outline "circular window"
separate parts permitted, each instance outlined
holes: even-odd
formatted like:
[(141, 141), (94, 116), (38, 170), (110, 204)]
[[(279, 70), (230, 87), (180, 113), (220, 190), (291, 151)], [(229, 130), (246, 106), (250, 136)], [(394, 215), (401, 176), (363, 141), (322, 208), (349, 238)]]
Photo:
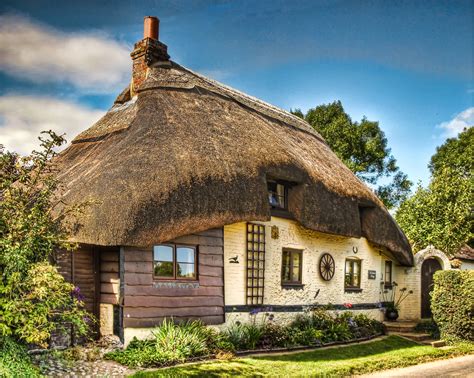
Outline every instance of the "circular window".
[(334, 275), (335, 271), (335, 263), (333, 257), (328, 253), (324, 253), (321, 257), (319, 264), (319, 269), (321, 277), (326, 281), (328, 281), (332, 279)]

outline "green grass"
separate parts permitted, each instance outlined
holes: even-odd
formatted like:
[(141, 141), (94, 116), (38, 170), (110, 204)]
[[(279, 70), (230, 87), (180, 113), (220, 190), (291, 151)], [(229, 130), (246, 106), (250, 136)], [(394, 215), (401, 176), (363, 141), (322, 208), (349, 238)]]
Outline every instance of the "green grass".
[(185, 365), (151, 371), (135, 373), (134, 377), (178, 377), (183, 376), (204, 377), (215, 377), (236, 375), (243, 376), (339, 376), (368, 373), (379, 370), (408, 366), (439, 359), (474, 353), (474, 346), (470, 344), (460, 344), (449, 349), (436, 349), (430, 346), (423, 346), (396, 336), (389, 336), (388, 338), (363, 344), (293, 354), (243, 358), (226, 361), (216, 361)]

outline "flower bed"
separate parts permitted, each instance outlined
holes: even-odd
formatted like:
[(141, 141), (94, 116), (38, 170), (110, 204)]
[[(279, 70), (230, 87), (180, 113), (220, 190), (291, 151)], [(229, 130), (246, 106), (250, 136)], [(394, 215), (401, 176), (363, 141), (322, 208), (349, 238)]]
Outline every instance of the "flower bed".
[(250, 313), (250, 321), (246, 323), (235, 322), (220, 332), (205, 326), (197, 321), (189, 322), (182, 324), (175, 324), (171, 321), (166, 321), (153, 331), (153, 337), (148, 340), (140, 340), (134, 339), (125, 350), (110, 353), (105, 357), (131, 367), (159, 367), (172, 365), (193, 360), (214, 358), (231, 358), (234, 354), (238, 355), (273, 351), (278, 352), (295, 349), (304, 349), (366, 340), (384, 333), (384, 328), (383, 324), (364, 315), (355, 315), (349, 312), (338, 315), (331, 315), (325, 310), (317, 309), (298, 316), (290, 323), (286, 325), (275, 324), (271, 314), (264, 313), (262, 318), (257, 319), (257, 312)]

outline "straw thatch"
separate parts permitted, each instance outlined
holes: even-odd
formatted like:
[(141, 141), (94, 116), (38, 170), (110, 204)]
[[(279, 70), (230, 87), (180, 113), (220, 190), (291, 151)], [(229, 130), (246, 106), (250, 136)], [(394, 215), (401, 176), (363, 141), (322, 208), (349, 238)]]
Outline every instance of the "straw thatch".
[(295, 219), (308, 228), (328, 233), (357, 237), (364, 236), (373, 243), (388, 248), (402, 265), (412, 265), (413, 257), (408, 241), (393, 219), (373, 193), (340, 161), (323, 140), (306, 122), (284, 111), (194, 73), (173, 62), (152, 68), (137, 97), (130, 99), (129, 90), (122, 92), (112, 109), (97, 123), (79, 135), (58, 158), (62, 178), (67, 186), (65, 201), (73, 202), (94, 199), (100, 202), (83, 221), (83, 226), (76, 231), (75, 240), (87, 244), (148, 246), (184, 235), (240, 221), (267, 220), (271, 217), (266, 184), (267, 178), (276, 178), (297, 183), (290, 191), (289, 209)]

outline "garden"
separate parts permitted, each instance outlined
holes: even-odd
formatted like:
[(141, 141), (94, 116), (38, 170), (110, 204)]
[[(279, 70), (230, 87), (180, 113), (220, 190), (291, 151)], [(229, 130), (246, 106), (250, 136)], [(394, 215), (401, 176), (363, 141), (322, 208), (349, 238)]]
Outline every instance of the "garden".
[(365, 340), (384, 333), (383, 324), (364, 315), (355, 315), (350, 312), (332, 315), (327, 310), (317, 309), (297, 316), (293, 321), (285, 325), (281, 325), (274, 322), (271, 315), (267, 313), (259, 314), (255, 312), (250, 315), (251, 321), (243, 323), (236, 322), (220, 331), (204, 325), (198, 321), (194, 321), (176, 324), (171, 320), (165, 320), (162, 325), (154, 330), (150, 339), (146, 340), (133, 340), (126, 349), (108, 354), (104, 357), (131, 367), (161, 367), (198, 359), (214, 358), (225, 359), (231, 358), (236, 354), (258, 350), (275, 350), (279, 351), (301, 347), (316, 347), (358, 340)]

